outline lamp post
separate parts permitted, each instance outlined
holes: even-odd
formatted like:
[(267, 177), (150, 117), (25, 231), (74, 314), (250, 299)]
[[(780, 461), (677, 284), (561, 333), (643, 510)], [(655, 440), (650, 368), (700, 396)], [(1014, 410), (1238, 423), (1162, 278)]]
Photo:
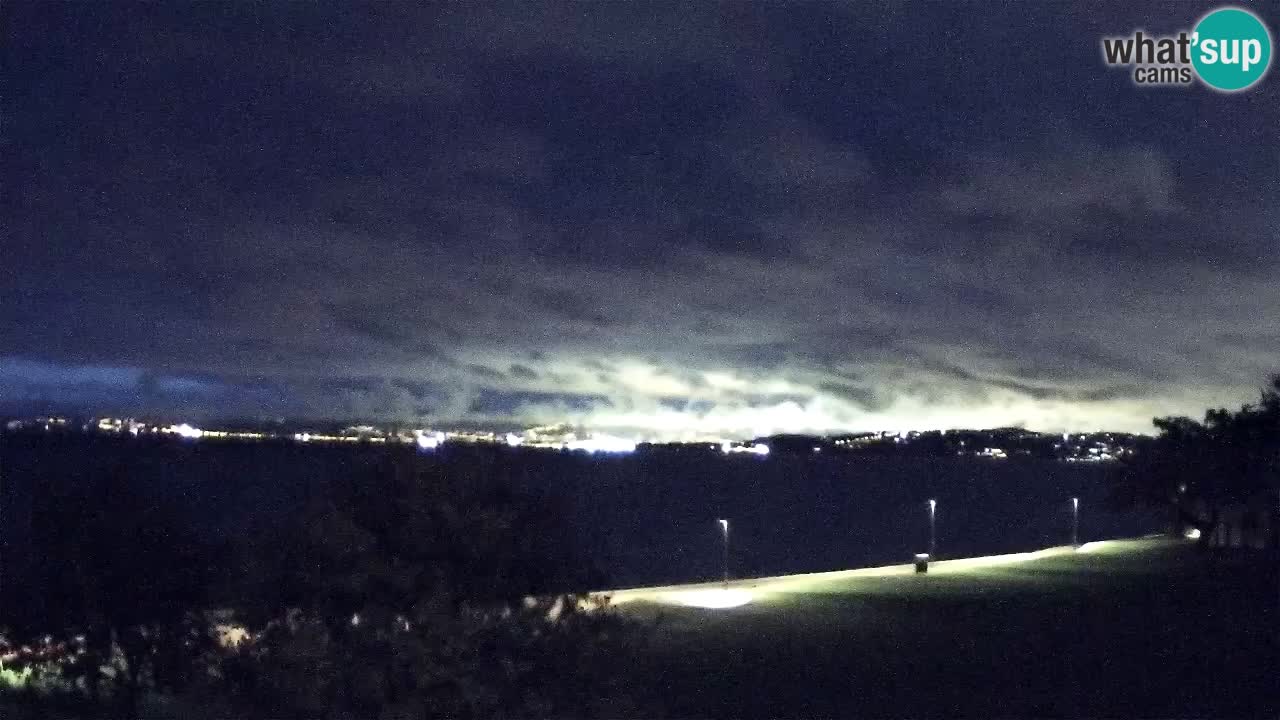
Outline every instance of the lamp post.
[(931, 558), (936, 556), (936, 507), (937, 503), (936, 499), (928, 499), (929, 511), (930, 534), (929, 547), (929, 554)]
[(719, 519), (718, 522), (722, 528), (723, 546), (723, 583), (727, 588), (728, 576), (729, 578), (728, 565), (729, 529), (729, 521), (726, 519)]
[(1079, 497), (1072, 497), (1072, 512), (1073, 516), (1072, 531), (1072, 547), (1079, 547)]

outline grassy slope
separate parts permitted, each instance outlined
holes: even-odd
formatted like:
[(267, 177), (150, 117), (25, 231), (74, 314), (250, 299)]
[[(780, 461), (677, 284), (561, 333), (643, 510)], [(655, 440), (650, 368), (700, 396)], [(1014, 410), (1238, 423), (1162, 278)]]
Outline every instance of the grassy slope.
[(1095, 552), (1059, 554), (989, 567), (960, 567), (923, 576), (900, 574), (805, 579), (739, 608), (714, 610), (660, 605), (642, 600), (622, 606), (628, 614), (660, 621), (651, 645), (635, 662), (641, 693), (658, 698), (673, 716), (1101, 716), (1276, 715), (1280, 708), (1280, 665), (1277, 661), (1277, 581), (1273, 558), (1257, 555), (1206, 559), (1187, 544), (1156, 540), (1108, 544)]

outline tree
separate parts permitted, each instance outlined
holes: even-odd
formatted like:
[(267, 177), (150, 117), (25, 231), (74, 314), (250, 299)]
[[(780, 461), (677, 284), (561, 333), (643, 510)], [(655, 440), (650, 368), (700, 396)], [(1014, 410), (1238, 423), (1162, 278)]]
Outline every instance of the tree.
[(495, 478), (447, 473), (416, 460), (402, 458), (343, 480), (330, 495), (309, 508), (297, 525), (262, 540), (280, 562), (264, 564), (238, 611), (255, 639), (232, 654), (222, 667), (234, 714), (386, 717), (617, 714), (627, 706), (592, 705), (624, 698), (614, 662), (634, 639), (628, 623), (568, 591), (587, 587), (563, 524), (545, 502), (513, 492)]
[(1188, 525), (1200, 530), (1200, 543), (1206, 547), (1219, 523), (1223, 507), (1232, 503), (1244, 503), (1261, 495), (1274, 493), (1280, 485), (1280, 375), (1275, 375), (1262, 392), (1258, 403), (1245, 405), (1235, 412), (1225, 409), (1208, 409), (1202, 422), (1182, 416), (1157, 418), (1152, 421), (1159, 431), (1156, 437), (1141, 444), (1133, 457), (1121, 467), (1116, 494), (1126, 502), (1170, 507), (1175, 532)]
[(16, 640), (61, 648), (64, 672), (83, 683), (93, 700), (118, 702), (129, 715), (136, 716), (144, 689), (178, 690), (192, 680), (202, 655), (211, 647), (212, 637), (205, 610), (212, 554), (188, 531), (175, 507), (141, 491), (122, 467), (107, 471), (91, 468), (83, 475), (65, 477), (42, 489), (33, 511), (33, 550), (42, 556), (37, 577), (26, 578), (26, 603), (5, 610)]

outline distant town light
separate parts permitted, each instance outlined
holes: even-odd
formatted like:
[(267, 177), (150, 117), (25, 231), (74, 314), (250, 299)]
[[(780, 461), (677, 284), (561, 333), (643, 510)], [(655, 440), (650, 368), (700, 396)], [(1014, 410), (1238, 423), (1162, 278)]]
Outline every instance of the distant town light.
[(439, 434), (430, 435), (422, 433), (418, 433), (416, 436), (416, 443), (421, 449), (428, 450), (436, 449), (440, 444), (440, 439)]
[(758, 443), (749, 446), (743, 445), (736, 445), (729, 440), (721, 444), (721, 452), (728, 454), (747, 453), (762, 456), (769, 455), (770, 449), (766, 444)]
[(566, 448), (572, 450), (581, 450), (593, 453), (599, 452), (610, 453), (629, 453), (634, 451), (636, 446), (635, 441), (604, 435), (578, 440), (573, 440), (565, 444)]
[(169, 431), (184, 438), (193, 439), (197, 439), (203, 436), (203, 431), (186, 423), (175, 426), (170, 426)]

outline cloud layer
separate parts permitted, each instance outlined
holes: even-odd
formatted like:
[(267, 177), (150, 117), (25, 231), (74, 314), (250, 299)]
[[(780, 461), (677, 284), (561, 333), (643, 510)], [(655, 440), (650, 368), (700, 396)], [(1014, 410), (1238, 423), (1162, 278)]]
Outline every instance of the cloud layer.
[(1140, 90), (1096, 59), (1100, 35), (1192, 23), (1179, 4), (1103, 12), (1026, 7), (1017, 19), (946, 7), (708, 6), (607, 4), (420, 11), (390, 4), (332, 12), (305, 5), (168, 8), (7, 6), (15, 103), (4, 132), (5, 262), (0, 264), (0, 405), (196, 415), (353, 417), (480, 425), (569, 420), (663, 438), (807, 430), (996, 426), (1147, 429), (1151, 416), (1246, 401), (1267, 373), (1280, 369), (1280, 286), (1277, 282), (1280, 99), (1271, 79), (1236, 97), (1194, 88)]

